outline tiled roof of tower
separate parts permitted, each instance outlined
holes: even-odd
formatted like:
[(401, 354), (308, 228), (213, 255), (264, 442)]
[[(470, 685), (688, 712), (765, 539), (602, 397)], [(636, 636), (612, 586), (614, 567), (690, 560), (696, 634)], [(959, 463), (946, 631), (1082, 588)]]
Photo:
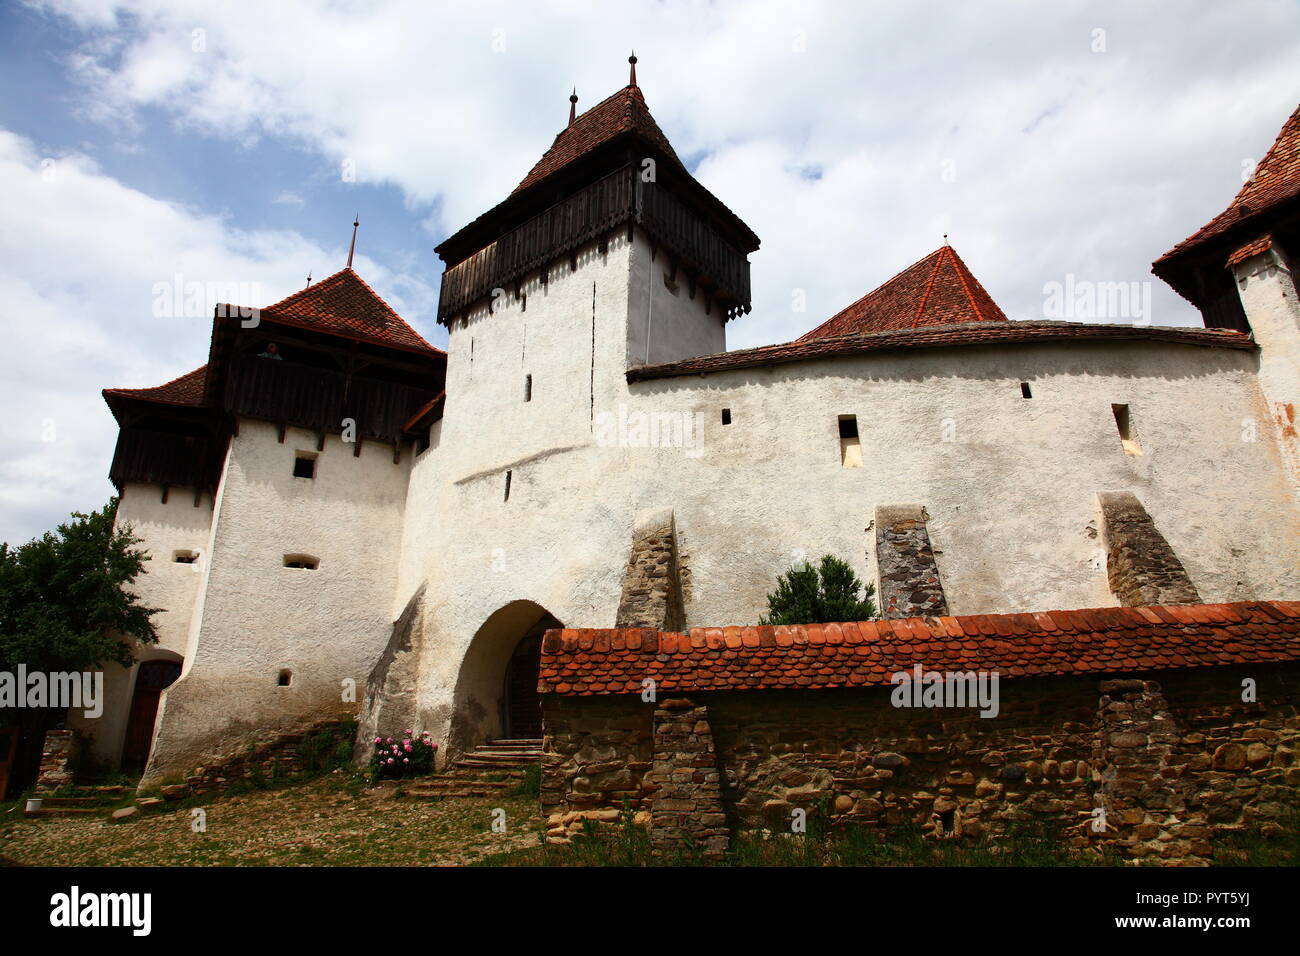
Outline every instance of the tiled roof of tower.
[(1257, 166), (1250, 180), (1243, 186), (1229, 207), (1196, 232), (1155, 261), (1157, 266), (1194, 247), (1198, 246), (1263, 213), (1283, 202), (1300, 196), (1300, 105), (1285, 123), (1272, 146)]
[(746, 626), (693, 629), (686, 633), (664, 633), (650, 629), (550, 630), (543, 639), (539, 691), (571, 696), (641, 694), (645, 678), (654, 679), (658, 694), (677, 692), (889, 686), (891, 676), (920, 664), (928, 671), (994, 671), (1004, 678), (1057, 675), (1123, 673), (1164, 669), (1300, 661), (1300, 601), (1274, 601), (1203, 605), (1099, 608), (1082, 610), (910, 619), (785, 627)]
[(671, 145), (651, 115), (639, 88), (630, 84), (578, 116), (573, 123), (558, 134), (552, 145), (513, 191), (514, 195), (540, 182), (570, 163), (623, 133), (635, 132), (649, 141), (680, 166), (682, 165)]
[(973, 322), (1007, 322), (1007, 317), (973, 275), (952, 246), (945, 245), (912, 265), (797, 340), (801, 342), (852, 333), (864, 333)]
[(1074, 341), (1158, 341), (1198, 346), (1250, 350), (1258, 348), (1250, 336), (1234, 330), (1038, 321), (980, 322), (957, 325), (909, 328), (899, 330), (835, 336), (698, 356), (670, 363), (635, 366), (625, 372), (628, 382), (792, 363), (803, 361), (856, 355), (879, 351), (907, 351), (927, 348), (1021, 344), (1045, 344)]
[(260, 311), (262, 318), (306, 328), (320, 330), (408, 350), (442, 354), (442, 350), (433, 347), (412, 328), (363, 280), (350, 268), (346, 268)]
[(207, 364), (159, 386), (133, 389), (119, 388), (104, 389), (102, 393), (105, 398), (114, 397), (128, 398), (160, 403), (187, 406), (202, 406), (204, 395), (204, 386)]

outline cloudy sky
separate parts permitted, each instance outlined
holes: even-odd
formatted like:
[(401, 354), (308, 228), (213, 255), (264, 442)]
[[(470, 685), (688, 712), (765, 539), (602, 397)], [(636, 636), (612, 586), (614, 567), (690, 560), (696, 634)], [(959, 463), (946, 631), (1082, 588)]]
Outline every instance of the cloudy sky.
[[(1045, 283), (1066, 280), (1147, 282), (1150, 262), (1225, 206), (1300, 98), (1300, 6), (1292, 3), (695, 3), (460, 3), (297, 0), (49, 0), (0, 6), (0, 177), (5, 201), (0, 205), (0, 540), (21, 541), (106, 500), (115, 428), (98, 390), (159, 384), (205, 361), (211, 314), (156, 316), (159, 283), (241, 283), (264, 306), (344, 265), (353, 214), (362, 219), (356, 268), (430, 341), (446, 344), (434, 317), (441, 269), (432, 246), (510, 192), (564, 124), (573, 85), (586, 108), (626, 83), (628, 50), (637, 50), (639, 83), (655, 116), (690, 169), (758, 232), (764, 245), (753, 258), (754, 312), (729, 326), (730, 347), (788, 341), (942, 244), (944, 233), (1012, 319), (1042, 318)], [(1152, 285), (1154, 324), (1196, 325), (1199, 316), (1159, 283)]]

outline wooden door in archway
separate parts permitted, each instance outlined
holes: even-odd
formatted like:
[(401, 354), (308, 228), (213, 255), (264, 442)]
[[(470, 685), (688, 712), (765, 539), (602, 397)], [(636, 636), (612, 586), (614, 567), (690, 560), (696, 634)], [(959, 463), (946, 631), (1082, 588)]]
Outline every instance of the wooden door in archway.
[(541, 641), (546, 630), (562, 626), (550, 613), (545, 615), (519, 640), (507, 666), (503, 699), (503, 736), (509, 739), (540, 739), (542, 734), (541, 698), (537, 691), (540, 669)]
[(146, 661), (139, 666), (126, 730), (121, 763), (125, 769), (142, 769), (147, 762), (151, 746), (159, 699), (162, 692), (180, 676), (181, 664), (170, 661)]

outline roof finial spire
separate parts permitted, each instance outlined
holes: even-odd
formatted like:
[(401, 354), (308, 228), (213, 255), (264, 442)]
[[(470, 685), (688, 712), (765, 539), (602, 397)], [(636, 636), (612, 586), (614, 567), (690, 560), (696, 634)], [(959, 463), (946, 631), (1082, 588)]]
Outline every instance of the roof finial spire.
[(944, 233), (946, 234), (943, 234), (944, 245), (946, 248), (949, 244), (948, 238), (948, 234)]
[(353, 258), (356, 244), (357, 230), (359, 226), (359, 212), (354, 219), (353, 227), (354, 227), (346, 268), (351, 269), (353, 264)]
[(633, 87), (637, 87), (636, 68), (637, 59), (634, 50), (629, 57), (628, 61), (630, 65), (630, 75), (629, 86)]
[(310, 269), (307, 278), (306, 287), (310, 286), (312, 279), (312, 275)]
[(569, 98), (570, 104), (570, 113), (568, 125), (572, 126), (576, 118), (576, 105), (578, 101), (578, 97), (576, 93), (576, 87), (575, 87)]

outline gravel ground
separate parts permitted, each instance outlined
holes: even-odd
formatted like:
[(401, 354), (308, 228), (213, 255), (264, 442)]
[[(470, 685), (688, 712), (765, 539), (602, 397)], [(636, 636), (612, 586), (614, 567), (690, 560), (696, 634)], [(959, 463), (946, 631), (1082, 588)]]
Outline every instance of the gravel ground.
[[(179, 808), (155, 811), (116, 825), (101, 817), (0, 820), (0, 861), (13, 865), (62, 866), (159, 866), (358, 865), (362, 866), (465, 865), (490, 855), (538, 845), (542, 825), (535, 797), (509, 797), (431, 801), (397, 798), (391, 788), (351, 792), (338, 779), (326, 778), (287, 788), (188, 802)], [(206, 812), (206, 833), (192, 833), (192, 808), (201, 807)], [(505, 833), (492, 833), (493, 810), (504, 810)]]

